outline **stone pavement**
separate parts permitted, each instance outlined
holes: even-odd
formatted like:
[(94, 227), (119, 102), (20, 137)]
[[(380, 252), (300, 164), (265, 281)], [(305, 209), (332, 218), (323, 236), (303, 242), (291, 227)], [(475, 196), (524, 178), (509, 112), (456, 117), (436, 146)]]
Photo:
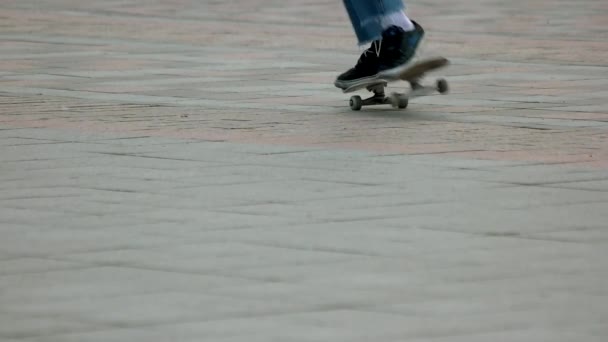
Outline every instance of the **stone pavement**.
[(185, 1), (2, 0), (0, 12), (0, 342), (133, 341), (605, 341), (608, 336), (608, 104), (608, 3), (604, 1), (529, 0), (525, 2), (421, 0), (409, 3), (409, 14), (428, 30), (422, 55), (445, 55), (453, 64), (429, 78), (447, 77), (452, 93), (413, 100), (406, 112), (380, 106), (352, 113), (346, 96), (332, 86), (334, 76), (356, 62), (359, 51), (340, 1), (285, 0)]

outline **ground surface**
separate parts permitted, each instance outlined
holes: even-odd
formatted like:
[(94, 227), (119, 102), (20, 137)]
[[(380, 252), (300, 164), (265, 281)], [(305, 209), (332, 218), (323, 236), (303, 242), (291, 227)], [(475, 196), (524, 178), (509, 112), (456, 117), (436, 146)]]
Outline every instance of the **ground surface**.
[(332, 87), (334, 77), (357, 61), (359, 51), (340, 1), (284, 0), (184, 1), (2, 0), (0, 8), (0, 341), (133, 341), (605, 341), (608, 335), (608, 105), (608, 1), (456, 1), (420, 0), (409, 4), (409, 13), (428, 30), (421, 56), (446, 55), (452, 66), (432, 76), (448, 78), (452, 94), (413, 100), (406, 112), (380, 107), (350, 112), (347, 95)]

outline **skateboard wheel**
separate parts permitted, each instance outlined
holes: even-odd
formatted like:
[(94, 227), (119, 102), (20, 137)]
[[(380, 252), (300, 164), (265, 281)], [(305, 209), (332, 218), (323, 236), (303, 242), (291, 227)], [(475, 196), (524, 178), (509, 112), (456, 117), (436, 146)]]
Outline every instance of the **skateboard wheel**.
[(409, 102), (407, 97), (403, 96), (399, 96), (397, 99), (397, 104), (398, 108), (403, 109), (407, 108)]
[(361, 97), (357, 95), (350, 97), (350, 108), (355, 111), (357, 111), (361, 109), (363, 104), (363, 101)]
[(449, 89), (447, 81), (444, 79), (440, 79), (438, 80), (437, 81), (437, 88), (438, 92), (442, 94), (447, 93)]
[(393, 93), (391, 97), (391, 103), (393, 108), (405, 109), (408, 105), (408, 99), (405, 95), (396, 93)]

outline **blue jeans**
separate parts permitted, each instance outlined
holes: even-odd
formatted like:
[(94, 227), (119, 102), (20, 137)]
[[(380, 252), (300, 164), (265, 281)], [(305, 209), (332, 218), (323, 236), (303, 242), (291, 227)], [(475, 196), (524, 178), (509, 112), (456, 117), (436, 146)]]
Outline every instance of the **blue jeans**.
[(380, 38), (383, 30), (381, 18), (386, 15), (391, 14), (404, 9), (404, 5), (403, 0), (343, 0), (345, 6), (357, 37), (359, 46)]

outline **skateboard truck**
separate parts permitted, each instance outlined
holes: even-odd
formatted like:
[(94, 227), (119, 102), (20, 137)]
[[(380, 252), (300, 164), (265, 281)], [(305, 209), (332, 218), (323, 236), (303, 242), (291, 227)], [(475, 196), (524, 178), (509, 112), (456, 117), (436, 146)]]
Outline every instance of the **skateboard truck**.
[(390, 98), (386, 97), (384, 90), (388, 83), (384, 82), (366, 87), (368, 91), (373, 92), (374, 95), (368, 98), (364, 99), (357, 95), (350, 97), (350, 105), (351, 109), (356, 110), (360, 110), (364, 106), (390, 104)]
[(388, 82), (385, 82), (368, 86), (367, 90), (374, 93), (374, 95), (368, 98), (364, 99), (357, 95), (352, 96), (350, 99), (350, 108), (355, 111), (359, 110), (364, 106), (368, 106), (389, 104), (394, 108), (404, 109), (408, 106), (410, 98), (427, 95), (431, 94), (436, 91), (441, 94), (444, 94), (448, 92), (448, 82), (444, 79), (437, 79), (435, 86), (424, 86), (417, 81), (410, 81), (411, 90), (406, 93), (393, 93), (389, 96), (386, 96), (385, 91)]

